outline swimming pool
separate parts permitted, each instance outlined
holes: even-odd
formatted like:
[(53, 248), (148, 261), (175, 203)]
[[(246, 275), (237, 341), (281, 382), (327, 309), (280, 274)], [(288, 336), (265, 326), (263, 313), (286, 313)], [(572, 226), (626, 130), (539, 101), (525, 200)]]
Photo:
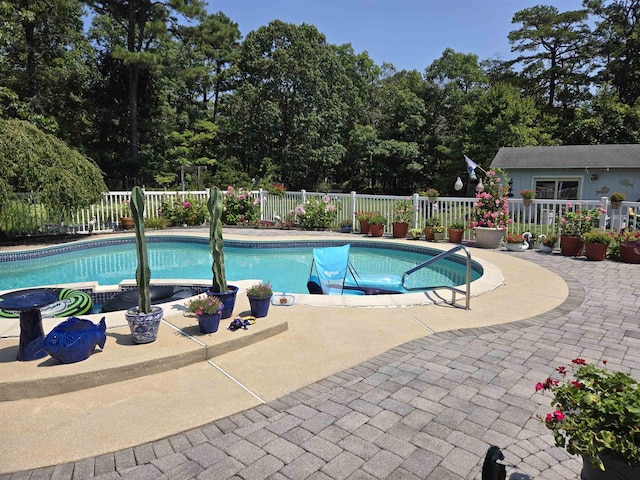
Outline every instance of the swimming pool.
[[(258, 279), (271, 282), (275, 292), (307, 293), (306, 285), (311, 267), (313, 248), (351, 244), (351, 260), (358, 273), (386, 273), (399, 275), (441, 251), (390, 243), (329, 241), (264, 242), (248, 241), (225, 241), (225, 265), (227, 278), (230, 282), (248, 279)], [(35, 251), (0, 254), (0, 290), (7, 290), (81, 282), (97, 282), (101, 285), (116, 285), (123, 280), (134, 278), (137, 261), (132, 237), (83, 242), (52, 247)], [(210, 279), (212, 275), (208, 239), (203, 237), (147, 236), (148, 252), (153, 280), (166, 279)], [(453, 257), (420, 271), (410, 277), (410, 287), (464, 285), (466, 270), (464, 258)], [(473, 261), (472, 281), (482, 276), (482, 267)]]

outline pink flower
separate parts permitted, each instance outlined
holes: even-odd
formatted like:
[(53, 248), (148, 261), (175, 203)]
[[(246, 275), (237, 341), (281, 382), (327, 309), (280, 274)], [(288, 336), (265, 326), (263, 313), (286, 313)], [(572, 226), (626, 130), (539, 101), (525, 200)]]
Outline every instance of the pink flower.
[(330, 201), (330, 197), (326, 195), (322, 197), (322, 201), (325, 203), (328, 203)]

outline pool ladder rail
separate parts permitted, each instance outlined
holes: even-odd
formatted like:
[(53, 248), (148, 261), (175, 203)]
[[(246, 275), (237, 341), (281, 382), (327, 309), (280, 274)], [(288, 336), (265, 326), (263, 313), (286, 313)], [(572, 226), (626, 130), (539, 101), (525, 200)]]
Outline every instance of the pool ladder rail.
[[(466, 246), (461, 244), (441, 253), (418, 265), (403, 273), (402, 278), (402, 282), (403, 288), (409, 291), (417, 291), (432, 290), (444, 288), (452, 291), (452, 296), (451, 305), (456, 306), (456, 293), (464, 295), (466, 299), (465, 306), (465, 310), (470, 310), (471, 267), (471, 254)], [(438, 261), (448, 258), (462, 249), (466, 255), (466, 290), (451, 286), (446, 285), (423, 287), (410, 287), (406, 285), (406, 280), (408, 276), (415, 272), (431, 265)]]

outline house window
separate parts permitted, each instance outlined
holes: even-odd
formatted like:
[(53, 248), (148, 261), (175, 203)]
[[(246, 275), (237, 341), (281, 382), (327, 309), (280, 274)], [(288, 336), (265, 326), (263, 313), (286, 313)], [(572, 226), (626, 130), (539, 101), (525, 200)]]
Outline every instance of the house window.
[(579, 179), (536, 179), (535, 183), (536, 199), (576, 200), (577, 200), (580, 183)]

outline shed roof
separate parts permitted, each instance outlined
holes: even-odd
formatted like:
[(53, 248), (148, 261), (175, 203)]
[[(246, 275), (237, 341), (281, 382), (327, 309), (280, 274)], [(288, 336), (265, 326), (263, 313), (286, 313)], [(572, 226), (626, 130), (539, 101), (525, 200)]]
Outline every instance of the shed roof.
[(512, 169), (525, 168), (630, 168), (640, 168), (640, 144), (613, 144), (611, 145), (575, 145), (528, 147), (504, 147), (499, 150), (491, 164), (491, 168), (499, 167)]

